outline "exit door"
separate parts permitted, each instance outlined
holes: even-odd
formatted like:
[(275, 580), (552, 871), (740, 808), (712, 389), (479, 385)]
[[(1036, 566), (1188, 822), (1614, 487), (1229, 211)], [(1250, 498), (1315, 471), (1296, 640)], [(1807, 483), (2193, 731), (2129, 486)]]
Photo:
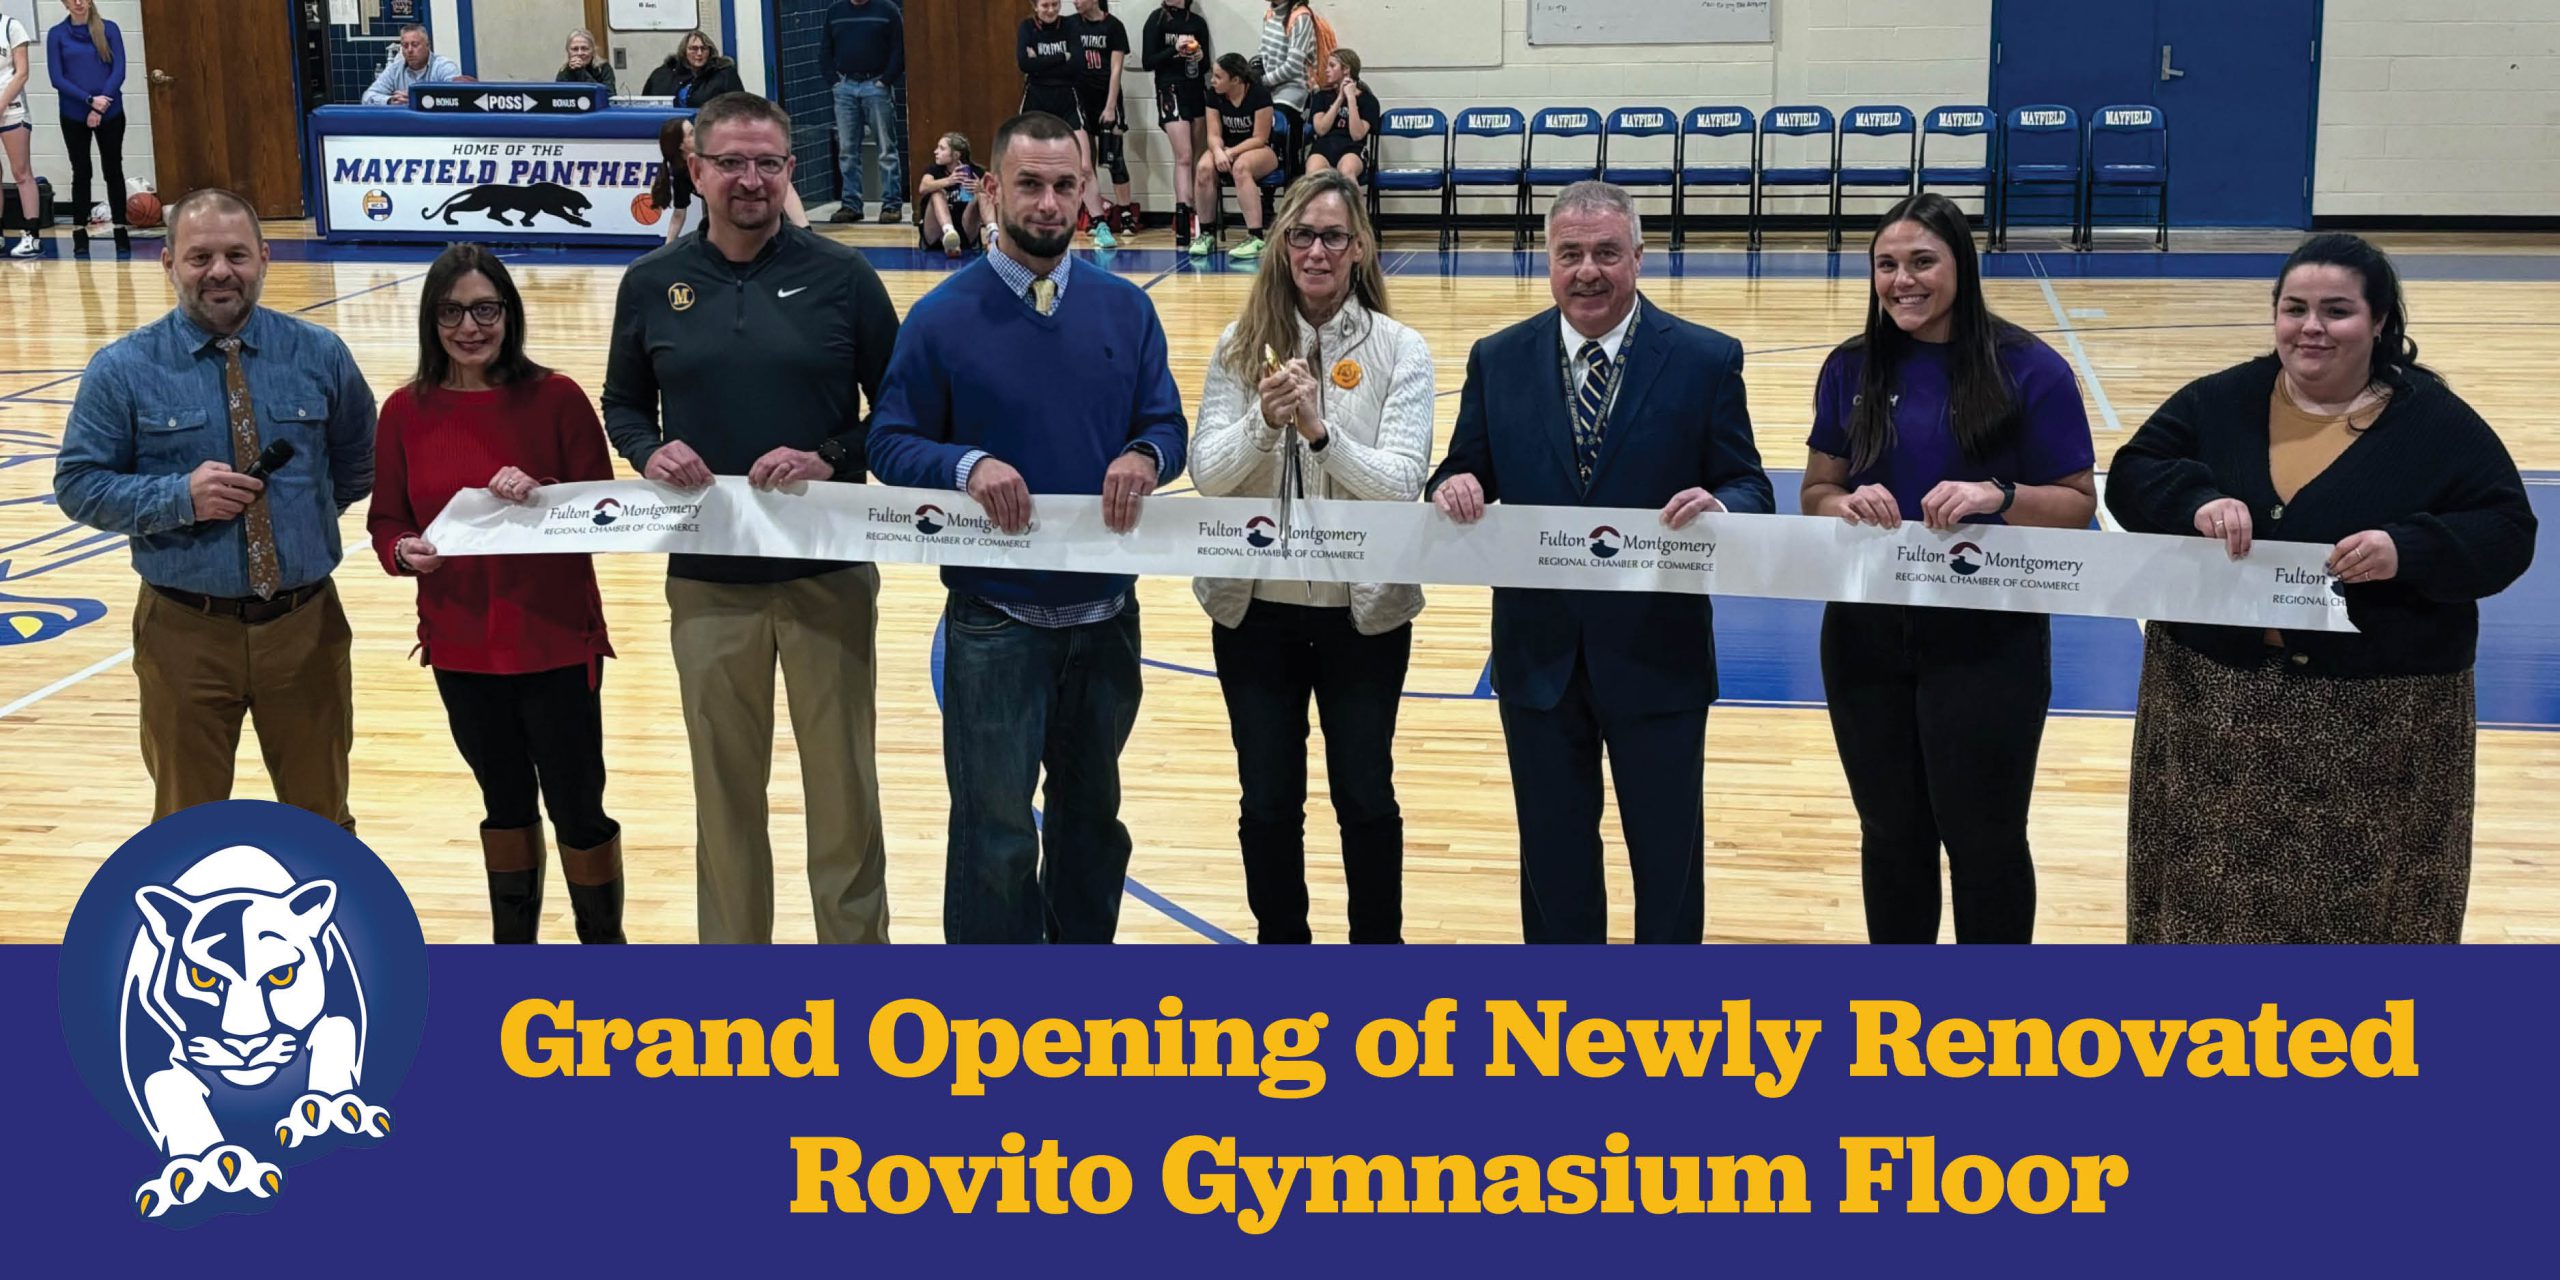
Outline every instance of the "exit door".
[(2070, 105), (2086, 119), (2096, 108), (2115, 103), (2155, 104), (2166, 113), (2171, 135), (2171, 221), (2180, 226), (2309, 226), (2318, 66), (2319, 0), (2112, 0), (2105, 4), (2056, 3), (2052, 0), (1996, 0), (1993, 17), (1993, 103), (1999, 110), (2046, 101)]

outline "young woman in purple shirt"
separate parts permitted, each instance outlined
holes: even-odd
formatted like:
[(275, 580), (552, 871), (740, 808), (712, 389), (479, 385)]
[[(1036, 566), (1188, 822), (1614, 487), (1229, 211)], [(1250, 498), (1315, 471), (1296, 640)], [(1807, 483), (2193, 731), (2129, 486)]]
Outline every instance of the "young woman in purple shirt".
[[(1907, 518), (1944, 531), (1966, 523), (2085, 528), (2095, 514), (2094, 449), (2081, 396), (2070, 368), (2049, 346), (1986, 308), (1970, 227), (1945, 196), (1923, 193), (1889, 209), (1870, 247), (1872, 293), (1865, 330), (1832, 353), (1819, 376), (1802, 511), (1891, 528)], [(1831, 723), (1862, 830), (1861, 867), (1868, 932), (1873, 942), (1933, 942), (1940, 921), (1939, 850), (1943, 846), (1953, 883), (1958, 942), (2029, 942), (2036, 898), (2026, 824), (2050, 692), (2050, 620), (2045, 614), (1836, 602), (1826, 608), (1820, 650)]]

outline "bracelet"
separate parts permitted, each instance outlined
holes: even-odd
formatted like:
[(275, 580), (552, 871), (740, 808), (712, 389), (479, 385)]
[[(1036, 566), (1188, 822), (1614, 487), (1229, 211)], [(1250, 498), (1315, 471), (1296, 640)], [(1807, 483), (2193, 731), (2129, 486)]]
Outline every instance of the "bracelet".
[(2016, 485), (2012, 482), (1995, 478), (1991, 482), (2000, 489), (2002, 496), (2002, 503), (1993, 514), (2005, 515), (2013, 506), (2016, 496)]

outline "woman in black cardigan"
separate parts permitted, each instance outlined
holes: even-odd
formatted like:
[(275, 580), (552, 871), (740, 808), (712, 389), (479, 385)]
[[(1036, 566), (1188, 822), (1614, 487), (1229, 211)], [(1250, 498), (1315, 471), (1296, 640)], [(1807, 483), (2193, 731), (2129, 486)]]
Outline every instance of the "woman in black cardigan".
[(2314, 236), (2287, 259), (2275, 292), (2275, 353), (2193, 382), (2170, 398), (2115, 456), (2105, 491), (2108, 508), (2128, 531), (2218, 537), (2237, 559), (2259, 538), (2333, 545), (2327, 564), (2357, 632), (2320, 634), (2154, 622), (2148, 629), (2132, 766), (2127, 874), (2129, 939), (2136, 942), (2458, 943), (2468, 890), (2476, 738), (2473, 677), (2480, 599), (2501, 592), (2528, 568), (2537, 525), (2517, 469), (2494, 431), (2438, 377), (2417, 363), (2396, 275), (2383, 253), (2353, 235)]
[(743, 92), (744, 84), (733, 60), (722, 55), (706, 33), (698, 29), (685, 34), (677, 50), (645, 81), (643, 96), (672, 98), (679, 108), (698, 108), (713, 98), (729, 92)]

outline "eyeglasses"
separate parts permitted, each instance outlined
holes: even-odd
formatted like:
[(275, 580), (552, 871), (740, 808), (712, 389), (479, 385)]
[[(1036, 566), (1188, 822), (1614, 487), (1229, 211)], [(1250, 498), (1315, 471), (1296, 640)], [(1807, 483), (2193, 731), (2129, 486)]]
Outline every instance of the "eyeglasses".
[(700, 157), (711, 163), (723, 176), (733, 178), (744, 176), (751, 166), (759, 175), (769, 178), (781, 176), (789, 161), (789, 157), (773, 155), (750, 156), (736, 153), (717, 154), (705, 153)]
[(506, 308), (501, 301), (486, 300), (467, 305), (451, 302), (438, 303), (433, 314), (439, 328), (450, 329), (458, 327), (466, 314), (474, 322), (485, 327), (497, 324), (506, 317)]
[(1302, 250), (1321, 244), (1327, 252), (1338, 254), (1344, 252), (1353, 242), (1353, 235), (1342, 228), (1329, 228), (1320, 232), (1313, 228), (1303, 226), (1291, 227), (1284, 237), (1288, 246), (1294, 249)]

